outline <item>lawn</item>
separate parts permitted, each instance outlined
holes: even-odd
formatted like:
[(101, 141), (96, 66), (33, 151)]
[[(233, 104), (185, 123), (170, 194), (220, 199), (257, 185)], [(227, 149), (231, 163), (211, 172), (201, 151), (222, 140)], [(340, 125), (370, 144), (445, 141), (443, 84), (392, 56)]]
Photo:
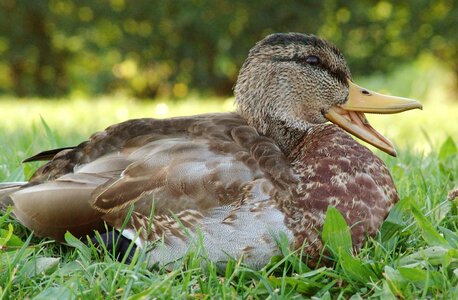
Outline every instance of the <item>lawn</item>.
[[(458, 223), (456, 202), (447, 200), (447, 192), (458, 185), (458, 154), (456, 144), (458, 140), (458, 102), (431, 101), (424, 103), (424, 111), (410, 111), (399, 115), (369, 116), (371, 123), (397, 145), (398, 157), (392, 158), (372, 148), (387, 164), (397, 185), (401, 200), (391, 212), (378, 235), (368, 241), (358, 254), (336, 250), (334, 266), (311, 270), (283, 245), (283, 256), (274, 258), (269, 265), (259, 271), (250, 270), (237, 261), (230, 262), (225, 270), (217, 270), (212, 263), (201, 269), (202, 248), (191, 252), (182, 267), (170, 272), (158, 268), (151, 270), (146, 269), (145, 252), (139, 252), (131, 264), (124, 264), (112, 259), (109, 250), (99, 252), (68, 235), (66, 245), (57, 244), (52, 241), (35, 237), (7, 214), (0, 218), (1, 237), (0, 245), (7, 245), (0, 252), (0, 298), (66, 299), (97, 298), (112, 299), (187, 298), (209, 299), (216, 298), (295, 298), (312, 297), (328, 299), (345, 298), (359, 299), (370, 297), (388, 299), (435, 298), (458, 299)], [(20, 165), (21, 160), (37, 152), (54, 147), (73, 145), (88, 137), (92, 133), (116, 122), (137, 117), (166, 117), (216, 111), (228, 111), (233, 109), (232, 99), (206, 99), (203, 103), (192, 98), (185, 101), (135, 101), (123, 97), (107, 98), (90, 101), (83, 99), (49, 101), (36, 99), (22, 100), (5, 98), (0, 100), (0, 182), (25, 180), (39, 164)], [(337, 212), (330, 209), (323, 237), (331, 248), (348, 249), (345, 238), (347, 228)], [(338, 235), (343, 236), (342, 240), (333, 240)]]

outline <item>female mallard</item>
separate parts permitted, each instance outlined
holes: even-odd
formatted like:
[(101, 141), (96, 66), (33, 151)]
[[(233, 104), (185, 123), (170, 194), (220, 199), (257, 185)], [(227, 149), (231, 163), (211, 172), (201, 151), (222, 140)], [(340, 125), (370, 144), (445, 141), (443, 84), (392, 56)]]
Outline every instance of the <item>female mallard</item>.
[(343, 56), (336, 47), (316, 37), (295, 33), (270, 35), (255, 45), (241, 69), (235, 88), (237, 113), (210, 114), (167, 119), (137, 119), (114, 125), (96, 134), (76, 147), (47, 151), (26, 160), (51, 160), (33, 174), (29, 182), (21, 185), (7, 184), (3, 190), (3, 204), (13, 203), (15, 217), (36, 234), (62, 241), (67, 230), (80, 237), (104, 228), (104, 221), (119, 230), (132, 205), (133, 210), (126, 227), (121, 233), (126, 239), (134, 239), (138, 248), (162, 239), (149, 252), (152, 263), (168, 264), (183, 256), (190, 245), (200, 238), (211, 262), (227, 261), (228, 257), (244, 258), (246, 264), (258, 268), (279, 252), (275, 239), (283, 232), (292, 247), (305, 245), (306, 253), (313, 259), (322, 248), (319, 234), (328, 205), (338, 208), (350, 226), (355, 247), (361, 245), (366, 234), (374, 234), (398, 197), (389, 172), (381, 160), (335, 125), (324, 124), (329, 120), (351, 133), (390, 154), (396, 155), (392, 144), (369, 125), (363, 113), (394, 113), (422, 106), (414, 100), (381, 95), (356, 86), (351, 80), (351, 75)]

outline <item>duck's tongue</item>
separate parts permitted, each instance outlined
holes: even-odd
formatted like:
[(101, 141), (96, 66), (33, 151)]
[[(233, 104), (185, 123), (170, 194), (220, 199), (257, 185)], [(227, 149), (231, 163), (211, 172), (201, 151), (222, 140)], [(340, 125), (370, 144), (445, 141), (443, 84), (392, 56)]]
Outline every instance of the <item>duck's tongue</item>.
[(392, 143), (386, 138), (375, 130), (368, 122), (363, 112), (371, 113), (388, 114), (401, 112), (416, 108), (422, 109), (422, 105), (415, 100), (411, 99), (384, 95), (360, 87), (349, 80), (349, 94), (347, 102), (341, 105), (332, 107), (324, 116), (329, 120), (338, 125), (345, 130), (370, 144), (393, 156), (396, 156), (396, 152)]

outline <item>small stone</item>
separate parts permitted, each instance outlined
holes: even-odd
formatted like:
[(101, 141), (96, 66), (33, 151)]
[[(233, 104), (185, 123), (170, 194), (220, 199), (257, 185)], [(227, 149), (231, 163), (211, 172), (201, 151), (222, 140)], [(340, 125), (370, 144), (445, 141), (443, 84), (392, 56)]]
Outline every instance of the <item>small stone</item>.
[(452, 201), (453, 200), (456, 198), (458, 198), (458, 187), (455, 187), (455, 189), (449, 192), (448, 195), (448, 200)]

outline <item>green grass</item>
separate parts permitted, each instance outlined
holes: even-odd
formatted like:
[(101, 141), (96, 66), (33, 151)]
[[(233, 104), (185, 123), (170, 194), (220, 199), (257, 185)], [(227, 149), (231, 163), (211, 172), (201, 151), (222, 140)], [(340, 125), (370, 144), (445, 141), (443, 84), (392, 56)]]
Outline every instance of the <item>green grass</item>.
[[(198, 248), (193, 251), (182, 266), (171, 272), (158, 268), (150, 270), (146, 269), (145, 252), (138, 253), (131, 264), (120, 263), (113, 259), (108, 249), (100, 252), (67, 235), (67, 246), (31, 236), (30, 232), (9, 216), (0, 214), (1, 245), (7, 245), (0, 251), (0, 298), (69, 299), (102, 299), (196, 298), (201, 299), (224, 298), (295, 298), (312, 297), (328, 299), (345, 298), (360, 299), (369, 297), (388, 299), (437, 298), (458, 299), (458, 221), (456, 203), (446, 199), (447, 192), (458, 184), (458, 156), (456, 145), (458, 134), (458, 104), (426, 102), (424, 111), (414, 111), (392, 116), (370, 116), (371, 123), (398, 145), (398, 159), (376, 151), (387, 164), (397, 185), (401, 200), (384, 223), (379, 234), (368, 241), (358, 254), (351, 253), (348, 241), (348, 230), (340, 214), (331, 208), (328, 212), (323, 237), (334, 256), (334, 267), (311, 270), (282, 244), (283, 257), (275, 257), (268, 266), (259, 271), (250, 270), (237, 261), (231, 261), (223, 271), (210, 264), (201, 269), (202, 257)], [(225, 111), (233, 109), (231, 100), (208, 99), (205, 103), (194, 100), (183, 102), (140, 102), (124, 99), (113, 101), (107, 97), (93, 101), (83, 100), (61, 101), (3, 99), (0, 103), (0, 181), (25, 180), (38, 164), (21, 166), (20, 161), (30, 155), (48, 148), (75, 144), (86, 138), (93, 132), (125, 119), (145, 116), (164, 117), (214, 111)]]

